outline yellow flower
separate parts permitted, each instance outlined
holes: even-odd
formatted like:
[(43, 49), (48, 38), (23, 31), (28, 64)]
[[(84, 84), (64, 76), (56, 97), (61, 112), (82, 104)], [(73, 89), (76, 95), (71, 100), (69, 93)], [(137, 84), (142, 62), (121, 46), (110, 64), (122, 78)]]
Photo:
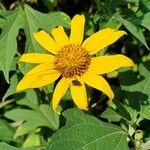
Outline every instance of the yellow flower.
[(55, 28), (51, 31), (52, 36), (43, 30), (36, 33), (34, 33), (34, 37), (41, 46), (50, 52), (50, 54), (31, 53), (22, 55), (19, 61), (20, 62), (32, 63), (39, 64), (27, 73), (20, 82), (17, 87), (17, 91), (19, 91), (31, 88), (37, 88), (48, 85), (55, 81), (60, 77), (59, 81), (55, 88), (52, 100), (52, 108), (55, 110), (68, 88), (70, 88), (71, 94), (73, 99), (75, 103), (80, 109), (87, 110), (88, 106), (86, 90), (85, 85), (86, 84), (101, 91), (108, 96), (111, 101), (114, 96), (113, 92), (110, 87), (106, 80), (100, 75), (111, 72), (121, 67), (133, 66), (132, 60), (125, 56), (119, 54), (111, 56), (106, 56), (92, 57), (92, 55), (96, 53), (100, 50), (113, 43), (127, 32), (122, 31), (118, 31), (114, 29), (108, 28), (102, 30), (97, 32), (90, 37), (83, 41), (84, 30), (85, 18), (83, 15), (75, 15), (71, 22), (71, 30), (70, 37), (67, 36), (62, 26)]

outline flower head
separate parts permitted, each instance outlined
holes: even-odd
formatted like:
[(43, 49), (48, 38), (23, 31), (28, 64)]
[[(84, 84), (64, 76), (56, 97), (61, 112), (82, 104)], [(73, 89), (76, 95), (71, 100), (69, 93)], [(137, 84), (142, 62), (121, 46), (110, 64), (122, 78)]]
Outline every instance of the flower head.
[(108, 28), (99, 31), (94, 34), (90, 37), (83, 41), (84, 30), (85, 18), (83, 15), (75, 15), (71, 22), (71, 30), (70, 37), (67, 36), (62, 26), (55, 28), (51, 31), (52, 36), (43, 30), (36, 33), (34, 33), (34, 37), (41, 46), (50, 52), (49, 54), (33, 53), (26, 54), (22, 55), (19, 61), (20, 62), (34, 63), (38, 65), (28, 72), (19, 83), (17, 87), (17, 91), (19, 91), (31, 88), (38, 88), (52, 83), (60, 77), (60, 79), (55, 88), (53, 95), (52, 102), (52, 106), (54, 111), (69, 87), (73, 99), (75, 103), (80, 109), (87, 110), (88, 106), (86, 90), (85, 85), (86, 84), (101, 91), (108, 96), (111, 101), (114, 96), (113, 92), (110, 87), (106, 80), (100, 75), (111, 72), (121, 67), (133, 66), (132, 60), (127, 57), (122, 55), (104, 56), (92, 57), (92, 55), (96, 53), (100, 50), (113, 43), (127, 32), (122, 31), (118, 31), (114, 29)]

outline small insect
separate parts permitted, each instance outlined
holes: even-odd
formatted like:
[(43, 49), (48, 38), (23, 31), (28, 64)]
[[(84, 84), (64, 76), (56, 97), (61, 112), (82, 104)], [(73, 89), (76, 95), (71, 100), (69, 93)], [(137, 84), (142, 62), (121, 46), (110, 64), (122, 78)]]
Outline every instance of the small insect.
[(81, 86), (82, 84), (77, 80), (73, 80), (72, 83), (74, 86)]

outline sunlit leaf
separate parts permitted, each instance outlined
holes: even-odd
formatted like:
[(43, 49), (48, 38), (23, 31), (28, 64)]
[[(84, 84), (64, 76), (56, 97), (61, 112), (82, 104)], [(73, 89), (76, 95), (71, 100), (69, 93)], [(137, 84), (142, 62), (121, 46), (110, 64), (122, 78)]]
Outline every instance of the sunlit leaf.
[(28, 89), (30, 90), (26, 90), (26, 91), (22, 93), (17, 93), (19, 94), (15, 95), (16, 100), (18, 100), (17, 103), (17, 104), (22, 105), (24, 105), (34, 109), (37, 109), (38, 105), (38, 96), (36, 92), (32, 89)]
[(146, 106), (141, 106), (141, 116), (146, 119), (150, 120), (150, 105)]
[(29, 6), (27, 5), (23, 5), (25, 6), (20, 6), (15, 10), (8, 13), (8, 11), (4, 17), (6, 18), (1, 20), (0, 19), (1, 24), (0, 27), (4, 29), (3, 30), (2, 34), (0, 36), (0, 67), (3, 71), (6, 81), (9, 82), (9, 72), (13, 58), (17, 50), (17, 43), (16, 38), (18, 34), (19, 29), (23, 29), (25, 31), (26, 37), (26, 52), (40, 52), (41, 48), (38, 47), (40, 47), (35, 40), (33, 36), (33, 33), (38, 31), (39, 29), (43, 29), (47, 31), (47, 32), (51, 32), (49, 31), (56, 26), (61, 25), (67, 27), (69, 26), (69, 22), (70, 20), (68, 16), (61, 12), (51, 13), (45, 14), (37, 11), (33, 9)]
[(131, 22), (127, 20), (123, 19), (121, 19), (121, 20), (124, 25), (131, 33), (132, 34), (141, 42), (145, 45), (145, 46), (149, 51), (149, 48), (145, 40), (145, 38), (142, 30), (138, 24), (134, 24)]
[(73, 150), (80, 149), (85, 150), (89, 149), (90, 150), (99, 149), (106, 150), (110, 149), (121, 150), (119, 149), (127, 150), (129, 149), (126, 140), (127, 134), (117, 126), (105, 123), (97, 119), (96, 118), (86, 114), (79, 110), (75, 109), (72, 109), (65, 112), (64, 111), (64, 115), (67, 120), (65, 127), (59, 130), (53, 135), (48, 147), (47, 150), (68, 150), (72, 149)]
[(116, 121), (116, 122), (120, 121), (121, 117), (116, 111), (109, 107), (101, 114), (101, 117), (108, 119), (111, 121)]
[(27, 147), (36, 146), (40, 146), (40, 136), (37, 134), (31, 133), (33, 134), (31, 134), (28, 136), (23, 144), (23, 147)]
[(38, 108), (39, 109), (33, 110), (19, 108), (13, 109), (9, 111), (8, 110), (5, 114), (5, 116), (8, 118), (15, 121), (23, 121), (30, 122), (32, 125), (33, 121), (36, 126), (37, 127), (41, 126), (45, 126), (54, 130), (58, 129), (59, 123), (59, 116), (51, 109), (49, 105), (44, 104), (42, 105)]
[(61, 12), (56, 12), (52, 13), (44, 14), (33, 9), (27, 5), (25, 5), (24, 8), (24, 28), (27, 39), (26, 48), (26, 52), (39, 52), (38, 46), (39, 46), (35, 40), (33, 36), (33, 33), (38, 31), (39, 29), (43, 29), (47, 31), (47, 32), (51, 32), (49, 31), (56, 26), (61, 25), (65, 27), (69, 27), (69, 23), (70, 21), (69, 17), (65, 14)]
[(2, 101), (3, 101), (9, 96), (15, 93), (16, 93), (16, 87), (18, 83), (18, 79), (17, 74), (15, 74), (11, 77), (10, 81), (10, 85), (8, 89), (7, 90), (7, 91), (3, 97)]
[(149, 12), (145, 14), (144, 15), (144, 16), (140, 18), (139, 23), (150, 31), (150, 18), (149, 20), (150, 16), (150, 12)]
[(31, 148), (27, 147), (29, 148), (18, 148), (10, 145), (4, 142), (0, 142), (0, 149), (3, 150), (35, 150), (35, 147)]
[(4, 120), (0, 119), (0, 140), (5, 141), (9, 142), (7, 141), (13, 141), (14, 139), (13, 138), (15, 131), (16, 130), (12, 127), (11, 127), (9, 123), (8, 123)]
[(1, 35), (0, 36), (0, 64), (1, 68), (3, 71), (6, 81), (9, 82), (9, 77), (8, 73), (11, 66), (11, 64), (13, 60), (13, 58), (17, 50), (17, 43), (16, 39), (18, 34), (19, 27), (20, 29), (22, 26), (22, 21), (21, 17), (22, 9), (23, 8), (19, 7), (15, 10), (10, 12), (6, 15), (5, 14), (5, 19), (2, 20), (2, 25), (0, 25), (3, 29), (3, 31)]

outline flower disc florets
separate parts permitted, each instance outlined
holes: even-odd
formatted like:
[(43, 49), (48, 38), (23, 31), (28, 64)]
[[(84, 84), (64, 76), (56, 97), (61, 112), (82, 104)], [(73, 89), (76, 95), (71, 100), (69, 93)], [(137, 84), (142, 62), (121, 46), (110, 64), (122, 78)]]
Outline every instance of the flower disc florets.
[(81, 76), (82, 74), (86, 72), (90, 64), (91, 58), (91, 57), (86, 49), (79, 45), (71, 44), (70, 45), (66, 45), (59, 51), (58, 52), (55, 56), (54, 66), (56, 70), (57, 70), (61, 73), (63, 77), (70, 78), (77, 76)]

